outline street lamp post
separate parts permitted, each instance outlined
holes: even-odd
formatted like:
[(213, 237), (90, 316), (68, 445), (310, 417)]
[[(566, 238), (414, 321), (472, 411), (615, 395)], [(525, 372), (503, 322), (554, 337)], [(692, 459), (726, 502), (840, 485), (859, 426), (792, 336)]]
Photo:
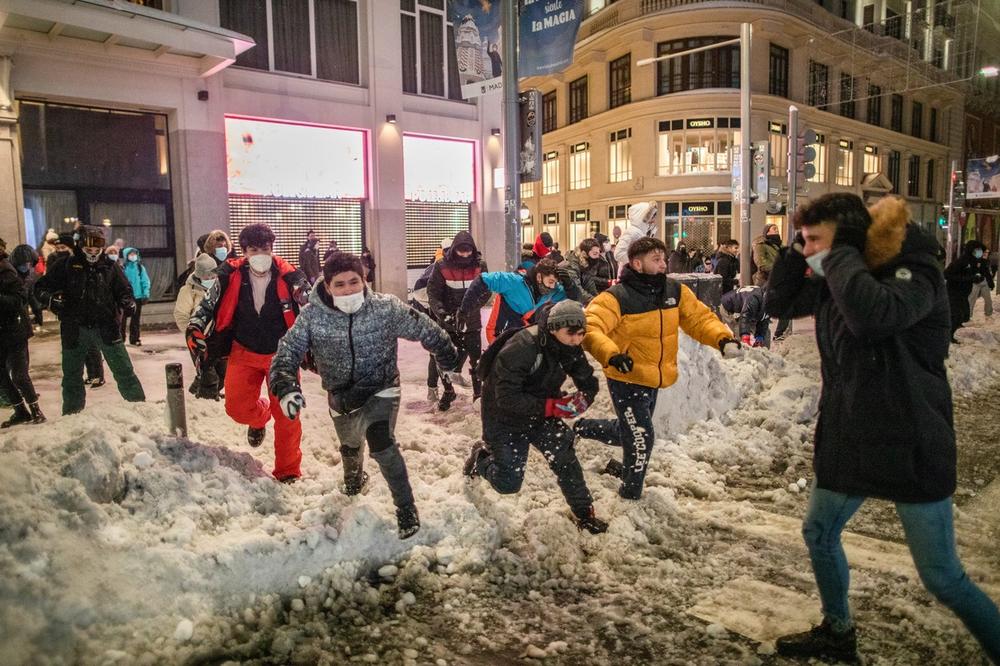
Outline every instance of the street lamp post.
[(503, 89), (504, 133), (503, 131), (505, 190), (504, 204), (505, 252), (506, 266), (508, 270), (515, 270), (520, 262), (521, 227), (520, 174), (519, 164), (520, 130), (518, 69), (518, 2), (510, 0), (502, 3), (503, 45), (502, 83)]

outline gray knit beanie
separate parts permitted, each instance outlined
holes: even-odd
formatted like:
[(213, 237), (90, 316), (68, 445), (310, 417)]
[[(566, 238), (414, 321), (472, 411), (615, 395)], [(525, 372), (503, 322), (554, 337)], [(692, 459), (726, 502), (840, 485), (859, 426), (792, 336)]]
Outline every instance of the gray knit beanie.
[(564, 300), (553, 306), (549, 311), (546, 325), (549, 330), (555, 330), (563, 328), (586, 328), (586, 319), (582, 305), (576, 301), (570, 300)]

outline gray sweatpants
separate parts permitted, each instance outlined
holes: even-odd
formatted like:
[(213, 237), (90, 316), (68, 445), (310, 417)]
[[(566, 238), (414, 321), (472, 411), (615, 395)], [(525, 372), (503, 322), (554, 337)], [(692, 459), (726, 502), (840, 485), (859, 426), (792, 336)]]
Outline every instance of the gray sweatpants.
[(984, 312), (987, 317), (993, 316), (993, 308), (991, 292), (985, 280), (984, 281), (973, 285), (969, 298), (970, 312), (970, 316), (974, 313), (976, 301), (981, 297), (984, 299)]

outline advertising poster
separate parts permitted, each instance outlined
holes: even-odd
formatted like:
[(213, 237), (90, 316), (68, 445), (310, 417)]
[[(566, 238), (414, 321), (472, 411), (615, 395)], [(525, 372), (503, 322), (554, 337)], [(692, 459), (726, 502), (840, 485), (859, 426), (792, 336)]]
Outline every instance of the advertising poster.
[(501, 77), (503, 64), (502, 59), (502, 0), (449, 0), (448, 5), (449, 20), (454, 27), (456, 53), (463, 98), (466, 99), (502, 91)]
[(523, 0), (519, 24), (519, 47), (518, 76), (523, 77), (552, 74), (563, 70), (571, 63), (578, 30), (584, 13), (584, 0)]
[(994, 157), (983, 159), (975, 159), (967, 161), (966, 180), (966, 200), (977, 200), (995, 198), (1000, 198), (1000, 159)]

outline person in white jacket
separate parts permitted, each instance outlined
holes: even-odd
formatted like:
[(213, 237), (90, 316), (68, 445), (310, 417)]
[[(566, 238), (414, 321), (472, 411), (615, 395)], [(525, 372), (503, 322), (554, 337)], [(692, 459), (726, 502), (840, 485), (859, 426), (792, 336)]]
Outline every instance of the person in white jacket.
[(639, 238), (655, 235), (656, 227), (656, 217), (659, 205), (654, 201), (649, 201), (630, 205), (627, 214), (630, 223), (627, 229), (622, 233), (614, 250), (614, 256), (619, 265), (619, 270), (628, 265), (628, 248)]
[[(217, 263), (211, 253), (201, 253), (195, 261), (193, 270), (179, 291), (174, 310), (174, 321), (181, 332), (187, 332), (190, 319), (211, 287), (215, 284), (217, 277), (216, 273)], [(216, 361), (207, 367), (202, 367), (192, 358), (195, 362), (196, 376), (188, 390), (197, 397), (215, 400), (220, 400), (220, 391), (225, 377), (226, 363), (224, 359)]]

